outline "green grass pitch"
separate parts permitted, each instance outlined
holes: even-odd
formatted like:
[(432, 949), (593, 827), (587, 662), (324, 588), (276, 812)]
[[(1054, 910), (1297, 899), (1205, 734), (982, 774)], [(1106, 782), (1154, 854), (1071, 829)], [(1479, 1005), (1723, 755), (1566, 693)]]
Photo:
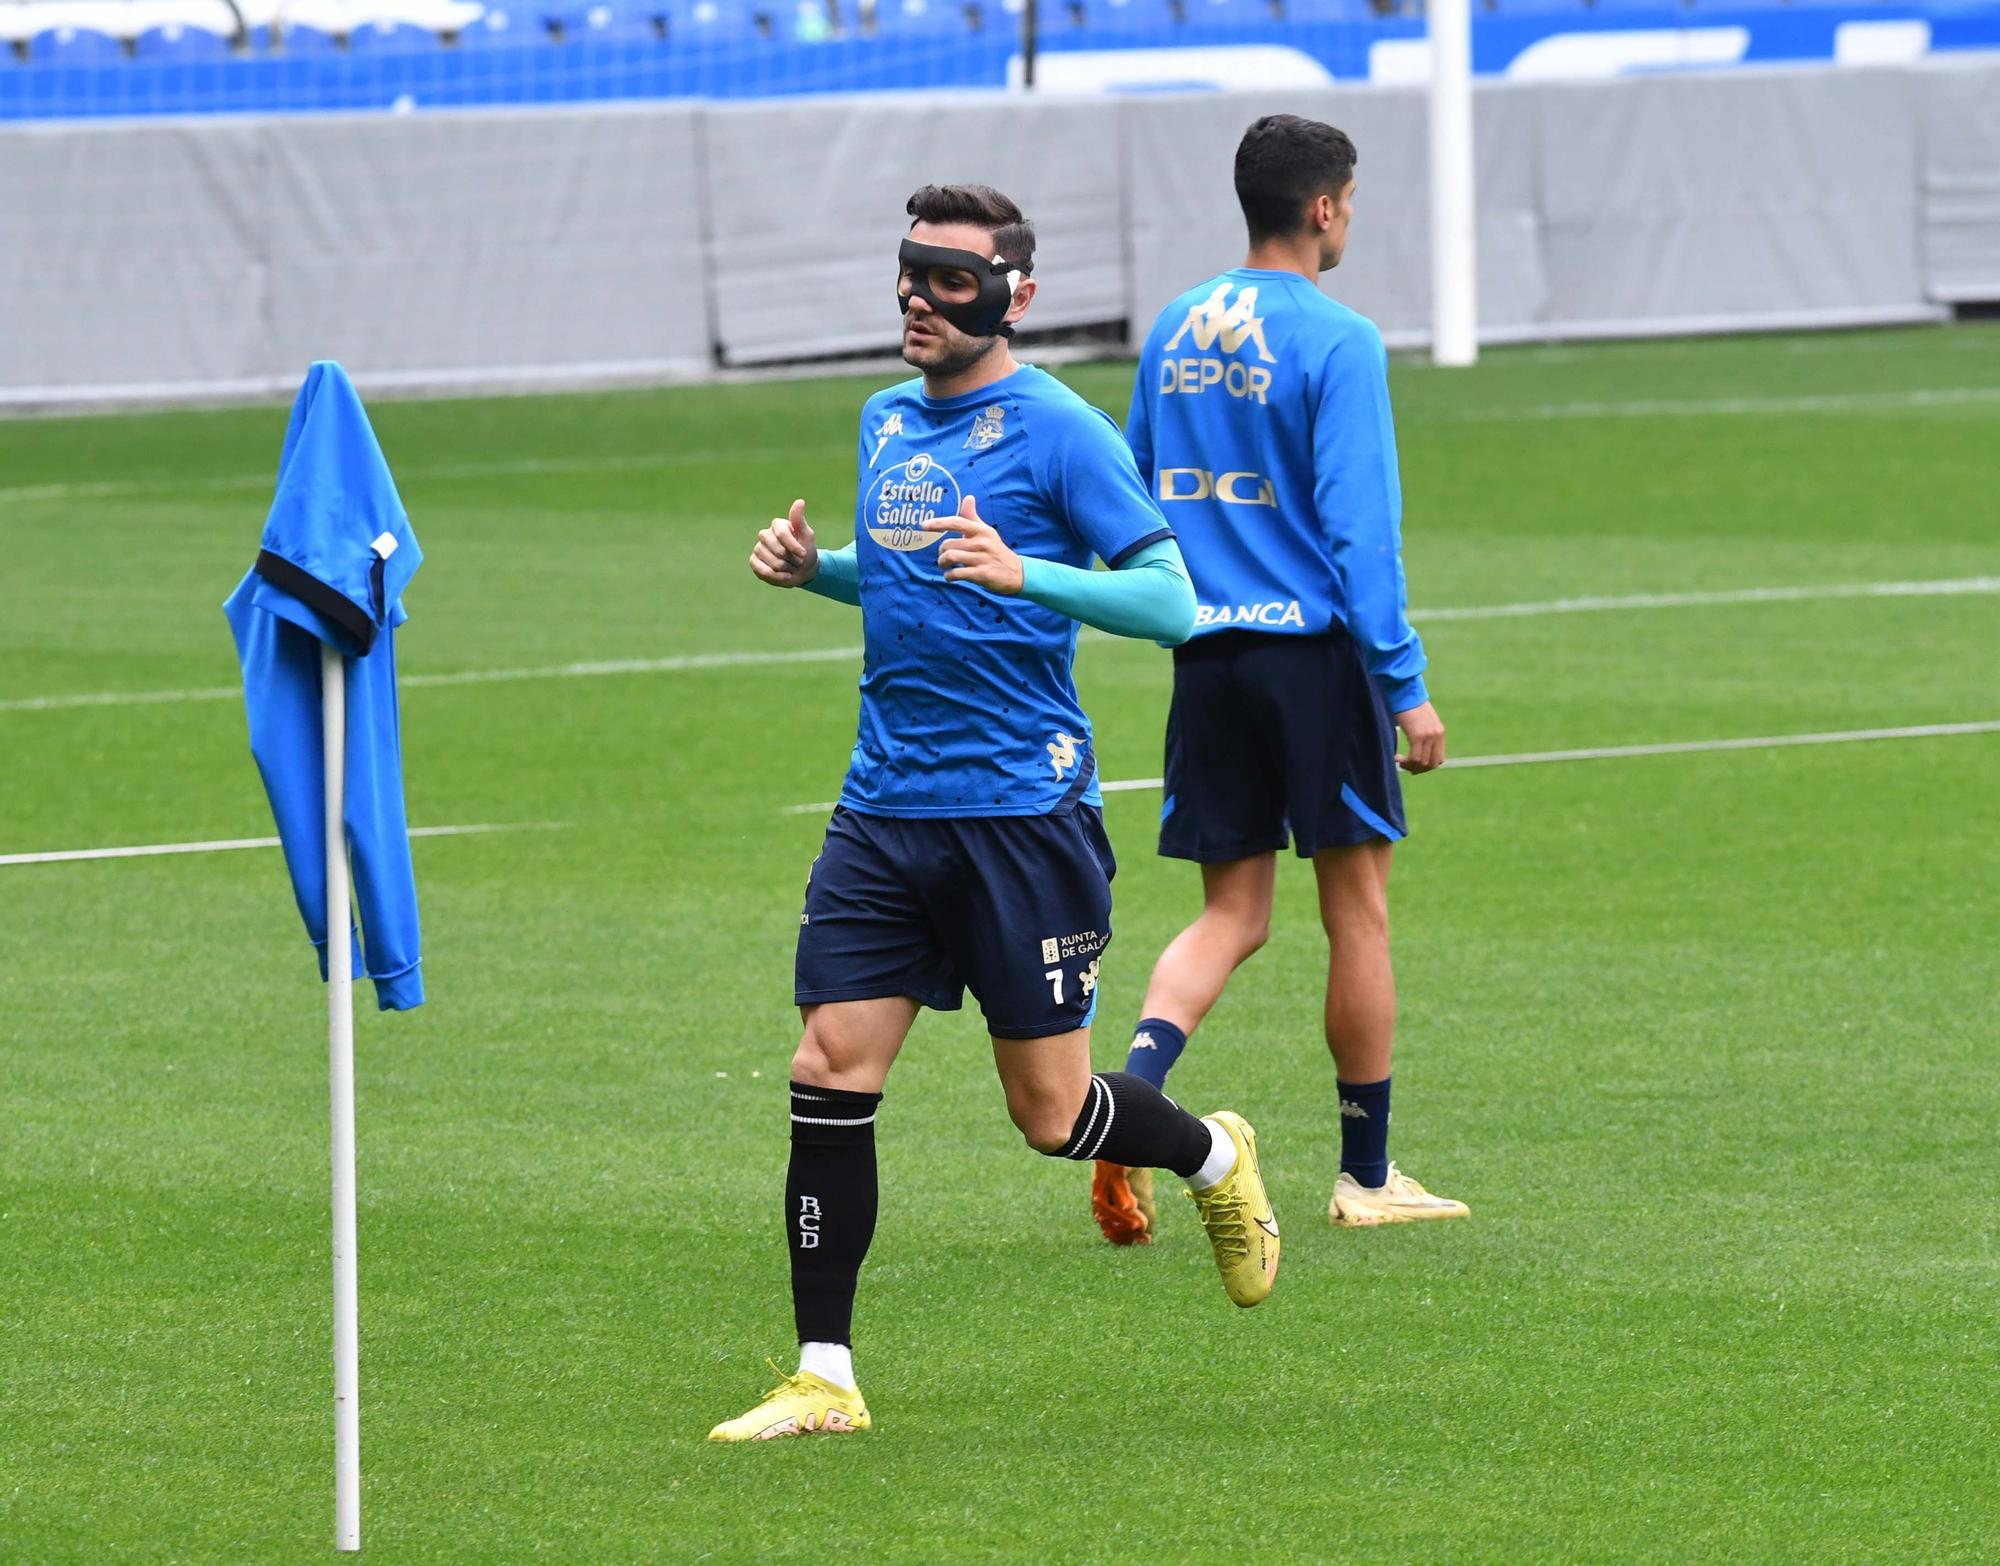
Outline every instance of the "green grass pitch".
[[(399, 645), (412, 821), (557, 825), (417, 844), (431, 1003), (413, 1015), (359, 1017), (364, 1526), (371, 1561), (1074, 1561), (1975, 1560), (2000, 1541), (2000, 1138), (2000, 734), (1471, 769), (1415, 780), (1393, 890), (1402, 999), (1395, 1156), (1475, 1211), (1467, 1223), (1336, 1234), (1323, 1221), (1337, 1146), (1308, 876), (1287, 864), (1277, 933), (1198, 1037), (1174, 1084), (1195, 1109), (1234, 1105), (1257, 1121), (1288, 1248), (1272, 1302), (1231, 1309), (1184, 1202), (1150, 1251), (1111, 1252), (1087, 1219), (1084, 1171), (1035, 1157), (1009, 1128), (975, 1011), (921, 1020), (882, 1110), (883, 1218), (860, 1298), (858, 1359), (878, 1430), (864, 1438), (713, 1450), (704, 1432), (754, 1399), (792, 1350), (780, 1219), (792, 939), (821, 820), (783, 808), (833, 796), (853, 734), (853, 658), (441, 683), (421, 676), (856, 645), (853, 611), (758, 586), (744, 564), (754, 529), (801, 493), (828, 544), (850, 537), (855, 416), (870, 380), (376, 407), (374, 417), (428, 556)], [(275, 852), (0, 866), (0, 1560), (299, 1562), (332, 1548), (326, 1081), (322, 999)], [(1575, 598), (2000, 577), (2000, 328), (1494, 352), (1473, 372), (1395, 367), (1412, 599), (1456, 757), (2000, 719), (2000, 597), (1989, 590), (1462, 617), (1424, 611)], [(243, 728), (221, 603), (252, 557), (285, 418), (274, 409), (0, 424), (0, 854), (258, 836), (271, 831)], [(1157, 793), (1109, 796), (1121, 868), (1096, 1059), (1116, 1063), (1154, 954), (1196, 905), (1193, 873), (1152, 855)], [(1156, 774), (1169, 661), (1152, 646), (1091, 640), (1078, 664), (1107, 779)], [(1063, 372), (1122, 414), (1128, 367)], [(36, 698), (191, 691), (151, 703), (37, 703)]]

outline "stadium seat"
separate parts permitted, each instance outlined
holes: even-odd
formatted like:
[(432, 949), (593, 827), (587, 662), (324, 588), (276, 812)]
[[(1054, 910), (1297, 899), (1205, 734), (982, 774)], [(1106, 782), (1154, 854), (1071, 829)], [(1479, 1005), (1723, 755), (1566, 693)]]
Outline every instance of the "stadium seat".
[(875, 29), (881, 36), (960, 36), (971, 30), (963, 0), (878, 0), (875, 10)]
[(827, 0), (793, 0), (790, 10), (779, 13), (781, 35), (797, 43), (815, 43), (824, 41), (836, 35), (840, 29), (838, 12)]
[(345, 52), (346, 38), (317, 28), (298, 25), (291, 25), (273, 33), (273, 51), (291, 56), (316, 56)]
[(185, 27), (177, 22), (142, 30), (134, 40), (133, 53), (136, 58), (165, 61), (189, 61), (224, 58), (231, 54), (231, 40), (204, 29)]
[[(1305, 23), (1329, 23), (1348, 24), (1376, 20), (1378, 14), (1369, 0), (1280, 0), (1281, 13), (1284, 20)], [(1559, 0), (1563, 5), (1574, 8), (1581, 0)]]
[(531, 14), (525, 11), (518, 13), (502, 7), (488, 6), (483, 14), (460, 30), (451, 41), (461, 48), (474, 49), (523, 47), (545, 41), (546, 36)]
[(1086, 28), (1133, 32), (1156, 33), (1180, 27), (1184, 12), (1175, 0), (1083, 0), (1084, 17)]
[(356, 53), (413, 53), (437, 48), (439, 41), (437, 35), (423, 28), (389, 21), (377, 20), (361, 25), (349, 37), (349, 47)]
[(769, 23), (760, 23), (757, 11), (745, 0), (665, 0), (668, 42), (672, 45), (692, 43), (734, 43), (767, 39), (770, 35)]
[(612, 8), (598, 0), (540, 0), (531, 13), (540, 27), (553, 39), (560, 41), (574, 41), (594, 32), (609, 31), (613, 20)]
[(27, 54), (31, 61), (54, 64), (84, 65), (106, 63), (123, 59), (127, 53), (125, 45), (118, 39), (106, 33), (70, 27), (58, 27), (34, 34), (29, 40)]
[(1271, 0), (1183, 0), (1183, 14), (1187, 25), (1216, 29), (1238, 29), (1269, 24), (1275, 20)]

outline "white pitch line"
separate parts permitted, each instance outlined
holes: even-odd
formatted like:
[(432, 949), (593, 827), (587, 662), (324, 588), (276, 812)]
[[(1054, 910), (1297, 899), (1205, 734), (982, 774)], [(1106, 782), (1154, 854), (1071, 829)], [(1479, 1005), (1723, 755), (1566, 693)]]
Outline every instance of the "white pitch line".
[(1588, 401), (1489, 408), (1433, 416), (1440, 422), (1536, 422), (1585, 419), (1685, 416), (1728, 416), (1793, 413), (1838, 413), (1855, 411), (1946, 408), (2000, 402), (2000, 385), (1859, 393), (1701, 399), (1653, 399), (1626, 401)]
[(1607, 611), (1816, 601), (1846, 599), (1966, 596), (2000, 593), (2000, 577), (1978, 577), (1947, 580), (1886, 582), (1837, 585), (1780, 586), (1615, 596), (1592, 596), (1498, 605), (1455, 607), (1411, 611), (1411, 619), (1430, 622), (1469, 621)]
[[(115, 847), (0, 855), (0, 866), (133, 858), (259, 849), (281, 846), (281, 839), (274, 837)], [(411, 828), (408, 835), (413, 838), (448, 837), (522, 831), (558, 829), (566, 823), (540, 822), (536, 823), (480, 824)]]
[[(1443, 770), (1451, 773), (1465, 769), (1737, 751), (2000, 733), (2000, 720), (1980, 721), (1844, 731), (1717, 739), (1462, 757), (1449, 760)], [(1165, 786), (1162, 777), (1102, 781), (1099, 786), (1103, 793), (1154, 791)], [(831, 812), (836, 802), (818, 802), (781, 807), (780, 813), (790, 816)]]
[[(1592, 596), (1508, 604), (1447, 607), (1411, 611), (1413, 621), (1436, 623), (1612, 611), (1879, 598), (1970, 596), (2000, 594), (2000, 576), (1940, 580), (1766, 587), (1616, 596)], [(799, 650), (749, 650), (524, 667), (403, 675), (399, 683), (405, 688), (457, 686), (490, 683), (662, 673), (858, 660), (864, 651), (859, 645)], [(79, 693), (0, 700), (0, 713), (241, 699), (240, 686), (226, 686), (148, 691)], [(1118, 641), (1122, 638), (1085, 632), (1085, 641)]]

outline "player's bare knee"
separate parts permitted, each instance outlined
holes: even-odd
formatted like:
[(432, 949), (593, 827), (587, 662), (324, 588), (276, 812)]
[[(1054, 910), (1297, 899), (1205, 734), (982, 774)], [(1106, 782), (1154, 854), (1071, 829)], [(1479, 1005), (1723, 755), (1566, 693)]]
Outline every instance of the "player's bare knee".
[(1076, 1128), (1076, 1121), (1080, 1106), (1066, 1108), (1053, 1100), (1037, 1099), (1029, 1102), (1009, 1104), (1010, 1117), (1028, 1145), (1044, 1155), (1056, 1155), (1068, 1144)]
[(807, 1014), (802, 1036), (792, 1059), (792, 1080), (806, 1085), (847, 1089), (861, 1062), (861, 1052), (837, 1029), (826, 1024), (817, 1012)]
[(1340, 948), (1388, 942), (1389, 921), (1386, 894), (1378, 887), (1355, 889), (1350, 895), (1322, 901), (1322, 923), (1329, 942)]
[(1210, 927), (1218, 932), (1240, 962), (1253, 955), (1267, 943), (1270, 935), (1270, 909), (1263, 907), (1230, 903), (1212, 903), (1205, 909), (1203, 917)]
[(833, 1067), (820, 1041), (809, 1025), (792, 1057), (791, 1077), (793, 1081), (812, 1086), (832, 1086)]
[(1056, 1156), (1068, 1144), (1073, 1127), (1067, 1125), (1058, 1130), (1053, 1121), (1038, 1121), (1021, 1128), (1024, 1139), (1034, 1150), (1046, 1156)]

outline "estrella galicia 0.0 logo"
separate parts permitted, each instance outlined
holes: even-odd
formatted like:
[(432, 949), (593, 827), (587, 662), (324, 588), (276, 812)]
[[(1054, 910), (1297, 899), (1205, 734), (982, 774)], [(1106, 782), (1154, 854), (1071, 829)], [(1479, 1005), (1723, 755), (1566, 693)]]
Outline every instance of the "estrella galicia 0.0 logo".
[(921, 524), (930, 518), (955, 516), (961, 503), (961, 493), (955, 477), (928, 453), (919, 452), (882, 473), (871, 485), (864, 509), (865, 526), (871, 538), (882, 547), (901, 552), (921, 551), (938, 543), (942, 535), (923, 531)]

